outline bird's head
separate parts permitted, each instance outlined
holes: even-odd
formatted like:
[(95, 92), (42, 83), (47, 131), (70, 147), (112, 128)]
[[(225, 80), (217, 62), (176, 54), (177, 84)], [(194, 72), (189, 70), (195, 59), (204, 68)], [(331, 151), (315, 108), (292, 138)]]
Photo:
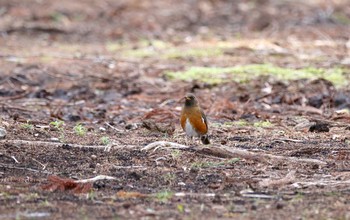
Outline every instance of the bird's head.
[(194, 106), (196, 106), (198, 103), (197, 99), (194, 94), (190, 93), (189, 93), (184, 96), (185, 102), (185, 106), (189, 107)]

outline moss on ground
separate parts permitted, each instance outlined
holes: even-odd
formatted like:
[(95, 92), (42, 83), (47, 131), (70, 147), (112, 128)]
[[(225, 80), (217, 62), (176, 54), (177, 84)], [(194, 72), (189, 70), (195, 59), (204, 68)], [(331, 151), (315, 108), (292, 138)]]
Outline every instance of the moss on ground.
[(234, 81), (242, 83), (255, 79), (260, 76), (270, 76), (275, 79), (284, 81), (302, 79), (323, 78), (330, 81), (337, 86), (345, 86), (348, 84), (343, 69), (339, 68), (333, 68), (329, 69), (309, 67), (310, 68), (296, 69), (279, 67), (271, 64), (254, 64), (250, 65), (229, 67), (191, 67), (185, 71), (171, 72), (167, 72), (166, 75), (171, 79), (189, 81), (196, 80), (211, 84), (216, 84), (230, 81)]

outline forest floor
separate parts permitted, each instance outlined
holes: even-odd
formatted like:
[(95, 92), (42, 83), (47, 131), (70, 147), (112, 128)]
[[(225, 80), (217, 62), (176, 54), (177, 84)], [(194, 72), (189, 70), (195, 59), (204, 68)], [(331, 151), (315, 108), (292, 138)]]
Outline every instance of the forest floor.
[[(0, 133), (7, 132), (0, 142), (0, 219), (350, 219), (350, 2), (346, 0), (279, 1), (169, 0), (106, 0), (62, 1), (48, 0), (0, 0)], [(179, 100), (188, 92), (195, 93), (208, 119), (211, 145), (201, 145), (195, 140), (187, 140), (179, 124), (179, 116), (183, 103)]]

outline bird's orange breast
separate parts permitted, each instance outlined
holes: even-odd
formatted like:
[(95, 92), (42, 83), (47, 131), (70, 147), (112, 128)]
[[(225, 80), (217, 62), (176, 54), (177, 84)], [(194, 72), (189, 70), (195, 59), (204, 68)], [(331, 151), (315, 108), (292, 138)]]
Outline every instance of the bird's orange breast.
[(190, 108), (185, 108), (182, 110), (180, 122), (181, 122), (181, 125), (184, 131), (186, 131), (186, 120), (189, 120), (189, 122), (192, 126), (193, 128), (198, 134), (203, 135), (207, 133), (208, 129), (208, 127), (204, 118), (203, 118), (201, 110), (200, 111), (199, 107), (188, 107)]

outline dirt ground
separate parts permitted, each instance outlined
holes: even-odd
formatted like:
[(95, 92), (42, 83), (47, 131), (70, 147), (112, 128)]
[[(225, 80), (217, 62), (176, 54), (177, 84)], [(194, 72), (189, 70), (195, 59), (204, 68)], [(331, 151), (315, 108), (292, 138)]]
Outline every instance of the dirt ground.
[[(209, 0), (83, 0), (78, 1), (32, 0), (0, 0), (0, 131), (6, 131), (6, 136), (0, 142), (0, 219), (350, 219), (350, 13), (350, 0), (281, 1)], [(267, 69), (253, 79), (245, 80), (219, 72), (220, 81), (205, 81), (200, 78), (180, 80), (169, 76), (169, 71), (179, 75), (193, 67), (227, 67), (267, 64), (290, 70), (310, 69), (314, 72), (326, 70), (341, 71), (337, 78), (326, 71), (322, 77), (299, 77), (273, 78)], [(211, 145), (205, 146), (194, 140), (187, 140), (179, 124), (179, 117), (182, 105), (179, 101), (188, 92), (195, 93), (208, 117)], [(103, 175), (102, 179), (78, 182)], [(149, 144), (157, 142), (152, 149)]]

